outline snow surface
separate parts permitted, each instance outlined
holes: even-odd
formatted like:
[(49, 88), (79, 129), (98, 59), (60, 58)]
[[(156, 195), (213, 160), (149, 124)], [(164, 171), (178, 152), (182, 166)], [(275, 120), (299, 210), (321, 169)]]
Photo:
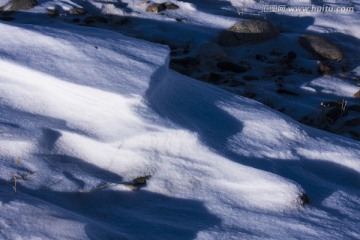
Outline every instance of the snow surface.
[[(225, 91), (169, 70), (169, 49), (165, 46), (126, 36), (110, 30), (78, 26), (54, 20), (42, 22), (35, 16), (50, 6), (60, 4), (64, 8), (78, 5), (79, 1), (39, 1), (41, 5), (30, 11), (34, 16), (25, 16), (16, 22), (0, 22), (0, 239), (9, 239), (360, 239), (360, 143), (353, 140), (307, 127), (257, 102)], [(174, 39), (188, 31), (200, 29), (192, 38), (198, 43), (213, 37), (223, 28), (228, 27), (237, 20), (237, 1), (199, 1), (176, 1), (182, 9), (167, 16), (144, 13), (144, 19), (167, 21), (173, 17), (186, 17), (191, 23), (184, 27), (177, 27), (168, 39)], [(354, 87), (336, 79), (329, 85), (323, 77), (300, 87), (345, 96), (353, 94)], [(314, 13), (317, 23), (332, 21), (334, 29), (357, 35), (356, 24), (346, 24), (346, 15), (340, 15), (329, 20), (328, 15)], [(133, 178), (151, 174), (147, 186), (135, 191), (127, 187)], [(126, 14), (122, 9), (110, 4), (91, 2), (96, 7), (107, 13)], [(151, 28), (141, 34), (152, 39), (161, 36), (168, 26), (160, 22), (158, 31)], [(309, 196), (310, 204), (302, 205), (300, 197), (304, 192)], [(260, 3), (246, 1), (250, 10), (260, 8)], [(136, 2), (128, 1), (131, 8), (143, 11)], [(145, 30), (146, 26), (137, 25), (132, 31)]]

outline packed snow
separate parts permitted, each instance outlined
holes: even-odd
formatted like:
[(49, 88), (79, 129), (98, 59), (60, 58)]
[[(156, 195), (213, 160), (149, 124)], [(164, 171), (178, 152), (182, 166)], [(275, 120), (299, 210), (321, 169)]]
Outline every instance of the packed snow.
[[(174, 1), (180, 8), (162, 15), (146, 12), (140, 1), (39, 1), (35, 8), (14, 13), (15, 21), (0, 21), (0, 239), (360, 239), (360, 143), (356, 140), (303, 125), (294, 119), (259, 102), (181, 74), (169, 68), (170, 48), (157, 41), (163, 37), (165, 41), (190, 42), (197, 46), (216, 37), (219, 32), (241, 19), (240, 8), (250, 15), (265, 14), (260, 11), (266, 1)], [(335, 15), (314, 12), (297, 14), (309, 15), (316, 20), (306, 28), (321, 33), (329, 31), (350, 35), (347, 51), (358, 51), (360, 16), (356, 13)], [(45, 15), (51, 7), (65, 11), (80, 6), (101, 14), (133, 18), (131, 27), (89, 27), (73, 24), (66, 15), (56, 18)], [(334, 76), (322, 76), (298, 85), (300, 89), (316, 94), (330, 94), (341, 97), (351, 97), (360, 87)], [(306, 31), (294, 23), (285, 21), (293, 13), (283, 12), (283, 17), (270, 16), (273, 21), (283, 22), (282, 31), (290, 27), (292, 32), (281, 36), (279, 41), (289, 50), (294, 37)], [(324, 1), (276, 1), (276, 4), (298, 5)], [(135, 186), (132, 181), (141, 176), (150, 176), (145, 185)], [(242, 56), (244, 47), (226, 50), (230, 56)], [(277, 41), (271, 40), (248, 51), (258, 51)], [(186, 19), (183, 24), (172, 25), (177, 18)], [(332, 1), (328, 4), (346, 5), (347, 1)], [(351, 1), (351, 5), (359, 8), (360, 1)], [(300, 49), (301, 57), (305, 59), (305, 51)]]

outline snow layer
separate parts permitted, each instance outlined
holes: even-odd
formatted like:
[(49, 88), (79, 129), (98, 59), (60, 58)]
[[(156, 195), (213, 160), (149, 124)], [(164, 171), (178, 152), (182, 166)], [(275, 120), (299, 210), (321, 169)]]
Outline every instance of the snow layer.
[[(150, 43), (105, 30), (60, 24), (54, 24), (50, 27), (16, 23), (0, 24), (0, 46), (0, 196), (0, 238), (5, 239), (286, 239), (359, 239), (360, 143), (303, 126), (287, 117), (255, 101), (243, 98), (176, 73), (168, 69), (169, 50), (162, 45)], [(146, 187), (133, 191), (128, 186), (133, 178), (145, 175), (152, 175)], [(192, 5), (182, 2), (191, 11), (202, 11), (204, 4)], [(334, 83), (332, 90), (348, 96), (347, 87), (335, 88), (340, 84)], [(322, 79), (308, 83), (307, 88), (322, 88)], [(300, 197), (304, 192), (309, 196), (310, 204), (303, 206)]]

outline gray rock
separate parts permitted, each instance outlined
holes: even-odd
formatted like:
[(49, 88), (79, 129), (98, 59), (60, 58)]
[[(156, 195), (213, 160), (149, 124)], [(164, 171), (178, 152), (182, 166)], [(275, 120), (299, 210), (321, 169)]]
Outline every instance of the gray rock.
[(264, 20), (251, 20), (239, 22), (235, 24), (228, 29), (221, 32), (218, 39), (218, 44), (222, 46), (229, 47), (233, 47), (248, 43), (249, 44), (254, 44), (263, 42), (275, 37), (279, 36), (279, 31), (277, 27), (269, 22)]
[(14, 11), (25, 10), (30, 9), (36, 6), (37, 4), (36, 0), (10, 0), (6, 3), (2, 5), (4, 6), (0, 6), (0, 12), (3, 11)]
[(333, 60), (341, 60), (343, 56), (342, 55), (340, 48), (336, 46), (332, 43), (325, 39), (317, 36), (311, 35), (304, 35), (299, 38), (299, 42), (301, 46), (311, 53), (315, 55), (315, 57), (322, 59)]

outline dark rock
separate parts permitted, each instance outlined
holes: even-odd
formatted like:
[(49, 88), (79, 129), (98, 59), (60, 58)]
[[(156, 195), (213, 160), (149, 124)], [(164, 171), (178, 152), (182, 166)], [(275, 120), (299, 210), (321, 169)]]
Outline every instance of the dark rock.
[(79, 23), (80, 21), (80, 19), (79, 18), (76, 18), (72, 19), (72, 22), (75, 23)]
[(219, 36), (218, 41), (219, 45), (227, 47), (233, 47), (248, 43), (253, 44), (260, 43), (266, 41), (279, 35), (279, 31), (277, 27), (269, 22), (264, 20), (249, 20), (247, 21), (242, 21), (235, 24), (228, 29), (221, 32)]
[(256, 98), (256, 93), (252, 92), (247, 92), (244, 94), (244, 98), (245, 97), (252, 99)]
[(87, 24), (102, 23), (108, 23), (108, 19), (104, 17), (100, 16), (89, 16), (91, 17), (86, 17), (84, 20), (85, 23)]
[(223, 76), (221, 74), (213, 72), (212, 71), (209, 75), (208, 82), (216, 84), (221, 83), (223, 79)]
[(148, 175), (144, 176), (138, 177), (132, 180), (133, 184), (133, 186), (142, 186), (146, 185), (147, 181), (151, 176), (152, 175)]
[(190, 67), (191, 66), (195, 67), (199, 65), (199, 61), (195, 58), (191, 57), (187, 57), (183, 58), (171, 59), (170, 64), (174, 64), (179, 65)]
[(300, 201), (301, 201), (302, 205), (309, 204), (310, 202), (308, 195), (306, 193), (302, 193), (299, 197)]
[(243, 85), (242, 83), (238, 81), (233, 79), (232, 81), (231, 79), (230, 85), (231, 87), (235, 87)]
[(257, 76), (245, 75), (243, 76), (243, 80), (248, 81), (260, 80), (259, 79)]
[(282, 89), (278, 89), (277, 92), (278, 94), (287, 95), (295, 96), (299, 96), (299, 94), (291, 91), (290, 90)]
[(280, 56), (284, 54), (275, 50), (272, 50), (270, 53), (270, 55), (275, 56)]
[(330, 75), (332, 71), (332, 70), (327, 64), (322, 61), (319, 61), (317, 65), (318, 73), (322, 74), (323, 75)]
[(325, 39), (317, 36), (311, 35), (304, 35), (299, 38), (299, 42), (301, 46), (305, 48), (308, 51), (313, 54), (317, 57), (321, 59), (334, 60), (341, 60), (342, 58), (342, 54), (340, 48), (339, 48), (332, 43)]
[(297, 55), (294, 51), (289, 51), (287, 54), (287, 58), (291, 61), (295, 59), (296, 59)]
[(230, 62), (218, 62), (217, 64), (217, 68), (223, 71), (228, 71), (238, 73), (242, 73), (247, 71), (248, 69), (244, 67), (234, 63)]
[(1, 6), (0, 7), (0, 12), (3, 11), (7, 11), (11, 12), (15, 11), (26, 10), (30, 9), (36, 6), (37, 4), (36, 0), (9, 0), (5, 5)]
[(356, 118), (346, 121), (344, 125), (347, 126), (351, 127), (355, 127), (360, 126), (360, 118)]
[(15, 20), (15, 18), (6, 16), (2, 16), (1, 18), (0, 16), (0, 21), (11, 21)]
[(265, 56), (260, 54), (256, 54), (255, 57), (256, 60), (260, 61), (264, 61), (266, 57)]
[(357, 112), (360, 112), (360, 105), (352, 105), (348, 107), (348, 111), (349, 110)]
[(329, 102), (325, 102), (321, 103), (321, 107), (324, 109), (327, 108), (330, 110), (325, 111), (325, 120), (326, 122), (331, 124), (335, 123), (338, 119), (346, 115), (347, 113), (347, 102), (344, 100), (338, 100), (340, 101)]

